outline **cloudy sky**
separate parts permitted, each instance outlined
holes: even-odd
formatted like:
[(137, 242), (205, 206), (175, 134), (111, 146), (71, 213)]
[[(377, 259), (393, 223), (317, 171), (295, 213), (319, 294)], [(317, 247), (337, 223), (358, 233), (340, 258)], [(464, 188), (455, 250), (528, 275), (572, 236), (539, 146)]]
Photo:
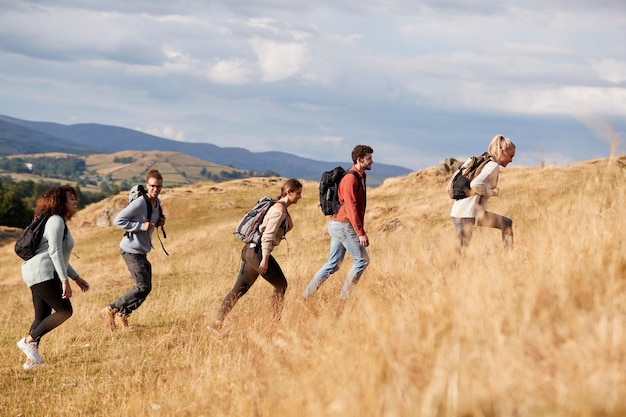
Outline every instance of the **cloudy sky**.
[(312, 2), (289, 0), (0, 0), (0, 114), (27, 120), (66, 124), (95, 123), (126, 127), (177, 140), (247, 148), (252, 151), (279, 150), (323, 161), (349, 161), (352, 146), (362, 143), (374, 147), (374, 161), (399, 165), (415, 170), (437, 165), (449, 156), (462, 157), (482, 153), (493, 136), (502, 132), (517, 144), (516, 165), (532, 166), (541, 163), (564, 165), (577, 161), (626, 153), (626, 2), (622, 0), (319, 0)]

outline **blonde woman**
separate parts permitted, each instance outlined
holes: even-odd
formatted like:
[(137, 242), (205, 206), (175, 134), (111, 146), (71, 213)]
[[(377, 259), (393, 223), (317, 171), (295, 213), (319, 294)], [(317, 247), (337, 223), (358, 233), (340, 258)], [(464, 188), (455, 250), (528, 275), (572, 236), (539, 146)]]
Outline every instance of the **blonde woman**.
[(471, 182), (470, 187), (474, 194), (469, 197), (455, 201), (452, 206), (450, 214), (454, 223), (457, 239), (457, 249), (460, 254), (469, 245), (472, 235), (475, 226), (489, 227), (501, 230), (504, 247), (509, 249), (513, 244), (513, 237), (512, 220), (504, 216), (490, 212), (486, 210), (489, 198), (499, 196), (498, 179), (500, 167), (505, 167), (512, 161), (516, 151), (516, 147), (510, 139), (502, 135), (496, 135), (489, 144), (488, 151), (491, 159)]

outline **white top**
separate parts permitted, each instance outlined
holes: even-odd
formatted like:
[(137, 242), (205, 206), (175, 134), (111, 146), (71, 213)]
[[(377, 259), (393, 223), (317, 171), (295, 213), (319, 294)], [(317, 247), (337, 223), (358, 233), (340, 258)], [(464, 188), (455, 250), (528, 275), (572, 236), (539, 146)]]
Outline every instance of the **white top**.
[(470, 184), (470, 188), (476, 193), (469, 197), (455, 201), (452, 206), (450, 216), (458, 218), (476, 218), (480, 213), (485, 211), (489, 197), (493, 195), (493, 189), (497, 187), (500, 165), (494, 161), (488, 161), (485, 165), (479, 175), (474, 178)]

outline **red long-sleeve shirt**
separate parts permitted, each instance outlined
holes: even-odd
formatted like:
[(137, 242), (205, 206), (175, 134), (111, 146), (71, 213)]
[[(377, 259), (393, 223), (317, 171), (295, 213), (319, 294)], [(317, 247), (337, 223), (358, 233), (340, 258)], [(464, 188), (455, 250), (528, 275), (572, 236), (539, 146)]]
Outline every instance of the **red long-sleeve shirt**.
[(339, 185), (338, 194), (339, 200), (342, 204), (337, 213), (332, 216), (332, 220), (340, 222), (350, 222), (359, 237), (366, 234), (364, 227), (364, 220), (366, 205), (366, 173), (361, 174), (354, 165), (351, 169), (357, 175), (345, 174)]

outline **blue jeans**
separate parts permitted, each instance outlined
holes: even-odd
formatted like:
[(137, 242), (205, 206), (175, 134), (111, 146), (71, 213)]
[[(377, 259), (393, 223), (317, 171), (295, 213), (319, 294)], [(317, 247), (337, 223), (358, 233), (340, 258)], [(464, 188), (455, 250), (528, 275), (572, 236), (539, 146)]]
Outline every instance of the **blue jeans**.
[(329, 276), (339, 270), (347, 250), (354, 260), (354, 264), (348, 273), (340, 294), (340, 299), (345, 299), (348, 295), (350, 288), (357, 283), (368, 265), (370, 260), (369, 255), (365, 247), (360, 245), (359, 239), (354, 229), (350, 223), (337, 222), (331, 220), (328, 224), (328, 232), (331, 238), (330, 253), (326, 263), (314, 276), (307, 286), (302, 294), (304, 298), (308, 298), (313, 295)]

